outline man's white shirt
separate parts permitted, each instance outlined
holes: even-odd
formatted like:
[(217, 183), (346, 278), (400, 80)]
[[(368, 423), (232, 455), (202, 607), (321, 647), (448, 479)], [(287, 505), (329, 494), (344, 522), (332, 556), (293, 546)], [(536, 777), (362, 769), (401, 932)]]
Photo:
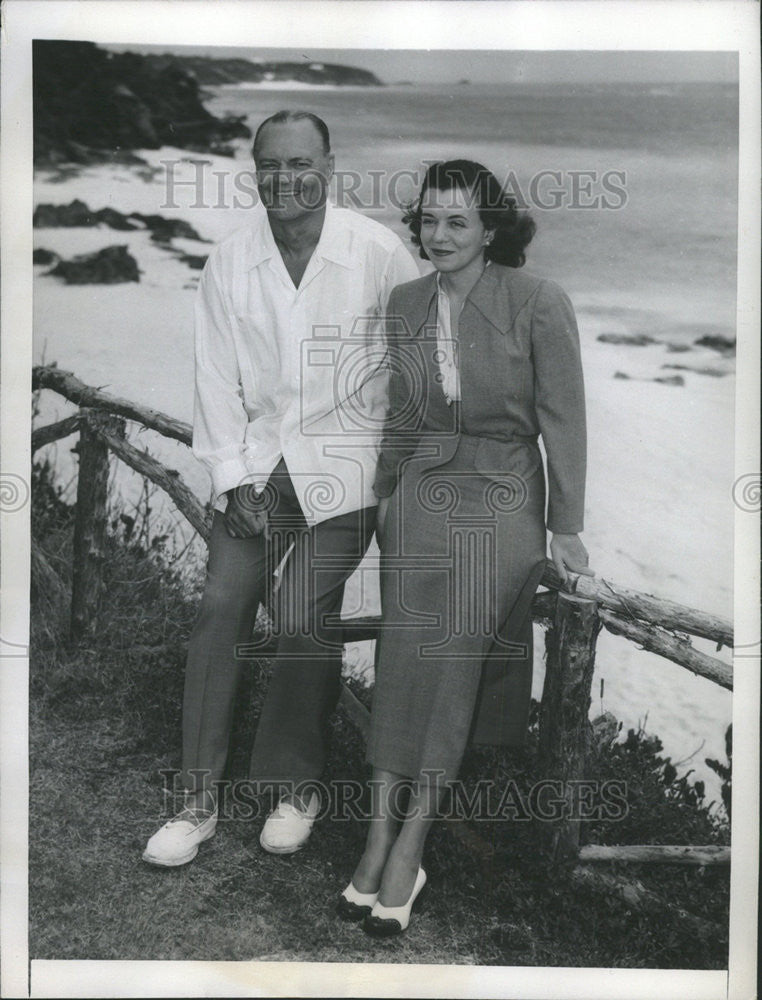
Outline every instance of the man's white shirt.
[(210, 471), (215, 509), (225, 510), (227, 489), (250, 482), (259, 492), (282, 456), (285, 460), (305, 517), (311, 524), (377, 503), (372, 487), (387, 401), (388, 377), (385, 365), (384, 313), (392, 287), (420, 276), (415, 262), (398, 237), (382, 225), (355, 212), (328, 205), (320, 238), (298, 288), (294, 286), (272, 235), (266, 213), (260, 210), (253, 224), (235, 232), (213, 250), (201, 276), (195, 308), (195, 346), (196, 376), (192, 452)]

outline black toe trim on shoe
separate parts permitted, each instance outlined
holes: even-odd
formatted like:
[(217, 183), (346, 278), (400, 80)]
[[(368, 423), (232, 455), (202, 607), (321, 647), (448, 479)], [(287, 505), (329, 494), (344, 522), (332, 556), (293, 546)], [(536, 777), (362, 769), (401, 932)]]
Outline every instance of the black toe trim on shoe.
[(395, 919), (378, 917), (371, 914), (365, 917), (363, 924), (363, 929), (368, 935), (379, 938), (394, 936), (402, 933), (402, 927), (399, 921)]
[(358, 922), (369, 916), (372, 908), (369, 906), (362, 906), (348, 900), (344, 896), (340, 896), (336, 906), (337, 915), (343, 920), (350, 922)]

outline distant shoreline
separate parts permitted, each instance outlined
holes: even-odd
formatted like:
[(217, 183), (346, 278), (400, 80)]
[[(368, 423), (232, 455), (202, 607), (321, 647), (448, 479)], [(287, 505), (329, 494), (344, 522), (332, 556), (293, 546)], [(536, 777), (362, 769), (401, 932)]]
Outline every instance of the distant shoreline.
[(295, 80), (273, 80), (271, 81), (241, 81), (233, 83), (227, 83), (205, 84), (203, 89), (213, 90), (244, 91), (250, 90), (261, 91), (278, 91), (282, 90), (311, 91), (359, 91), (387, 89), (386, 85), (380, 84), (373, 85), (365, 84), (314, 83)]

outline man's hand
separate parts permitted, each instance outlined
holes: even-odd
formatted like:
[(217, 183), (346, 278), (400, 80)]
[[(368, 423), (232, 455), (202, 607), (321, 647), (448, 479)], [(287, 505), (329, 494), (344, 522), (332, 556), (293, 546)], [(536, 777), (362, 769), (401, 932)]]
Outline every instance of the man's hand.
[(253, 485), (242, 485), (228, 491), (226, 495), (228, 502), (224, 515), (225, 525), (229, 535), (235, 538), (249, 538), (263, 534), (265, 538), (269, 537), (269, 524), (266, 501), (263, 493), (256, 494)]
[(568, 572), (590, 576), (595, 576), (594, 571), (589, 568), (588, 563), (589, 559), (587, 551), (577, 534), (553, 534), (550, 546), (551, 557), (562, 583), (566, 584), (568, 580)]

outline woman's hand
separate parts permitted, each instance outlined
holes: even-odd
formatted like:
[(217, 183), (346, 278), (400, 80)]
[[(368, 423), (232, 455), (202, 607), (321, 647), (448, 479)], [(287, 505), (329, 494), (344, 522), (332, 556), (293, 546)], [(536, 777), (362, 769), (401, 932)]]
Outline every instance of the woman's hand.
[(568, 577), (568, 572), (590, 576), (595, 576), (594, 571), (589, 568), (588, 563), (589, 559), (587, 551), (578, 534), (560, 534), (554, 533), (550, 545), (551, 557), (562, 583), (566, 584)]
[(390, 497), (383, 497), (379, 499), (376, 515), (376, 536), (379, 547), (382, 543), (384, 526), (386, 519)]
[(269, 524), (266, 504), (262, 493), (256, 494), (252, 485), (242, 485), (227, 492), (228, 503), (224, 515), (225, 525), (229, 535), (235, 538), (249, 538), (263, 534), (267, 538), (269, 534)]

